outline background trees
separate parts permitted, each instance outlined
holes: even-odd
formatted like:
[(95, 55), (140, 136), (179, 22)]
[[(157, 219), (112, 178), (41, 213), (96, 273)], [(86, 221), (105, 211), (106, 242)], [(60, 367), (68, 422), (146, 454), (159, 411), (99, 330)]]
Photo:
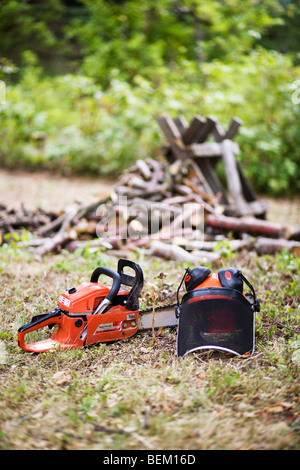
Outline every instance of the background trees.
[(139, 157), (156, 155), (163, 139), (153, 116), (165, 110), (174, 115), (182, 113), (188, 118), (196, 114), (214, 114), (226, 124), (234, 114), (243, 119), (244, 125), (238, 138), (241, 145), (243, 166), (257, 190), (274, 194), (300, 190), (300, 160), (299, 105), (293, 98), (300, 80), (298, 35), (299, 1), (280, 0), (206, 0), (162, 0), (158, 2), (129, 0), (118, 1), (98, 0), (64, 1), (21, 1), (6, 0), (0, 3), (0, 78), (6, 83), (6, 103), (0, 107), (1, 128), (0, 163), (9, 166), (23, 165), (68, 171), (115, 175)]

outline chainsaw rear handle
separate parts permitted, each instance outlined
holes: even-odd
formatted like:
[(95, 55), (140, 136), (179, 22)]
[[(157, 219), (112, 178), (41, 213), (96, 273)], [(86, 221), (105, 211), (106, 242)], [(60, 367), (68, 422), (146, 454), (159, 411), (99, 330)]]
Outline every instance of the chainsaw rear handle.
[(121, 285), (121, 280), (120, 275), (116, 272), (108, 268), (104, 267), (97, 267), (92, 274), (90, 281), (94, 283), (98, 282), (100, 275), (105, 275), (113, 279), (113, 284), (109, 292), (106, 297), (107, 301), (111, 302), (118, 293)]
[(51, 327), (55, 325), (60, 323), (61, 317), (61, 313), (60, 309), (56, 309), (49, 313), (34, 316), (31, 321), (18, 329), (18, 344), (22, 349), (26, 350), (25, 335), (29, 333), (47, 326)]

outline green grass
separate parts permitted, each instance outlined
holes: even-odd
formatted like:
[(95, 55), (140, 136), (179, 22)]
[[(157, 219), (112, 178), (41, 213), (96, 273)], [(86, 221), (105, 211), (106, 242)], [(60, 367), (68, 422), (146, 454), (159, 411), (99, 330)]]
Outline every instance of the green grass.
[[(180, 358), (176, 358), (176, 329), (165, 329), (154, 345), (151, 332), (139, 333), (131, 339), (110, 344), (102, 344), (79, 350), (49, 352), (37, 355), (24, 352), (17, 346), (17, 329), (35, 314), (49, 311), (55, 306), (59, 294), (68, 287), (89, 279), (92, 269), (101, 264), (116, 269), (117, 260), (101, 252), (72, 255), (64, 252), (47, 257), (41, 262), (28, 252), (5, 246), (0, 249), (0, 277), (1, 281), (0, 302), (0, 381), (0, 449), (58, 449), (145, 450), (282, 449), (300, 449), (299, 395), (300, 301), (299, 282), (300, 260), (285, 253), (272, 257), (258, 257), (251, 253), (244, 253), (223, 261), (223, 265), (239, 267), (254, 285), (261, 300), (262, 308), (256, 319), (256, 348), (252, 358), (238, 358), (215, 352), (200, 353)], [(147, 280), (156, 284), (165, 297), (176, 291), (184, 266), (148, 258), (141, 251), (132, 256), (142, 267)], [(162, 270), (169, 274), (163, 283), (157, 276)], [(143, 303), (151, 303), (144, 290), (142, 299)]]

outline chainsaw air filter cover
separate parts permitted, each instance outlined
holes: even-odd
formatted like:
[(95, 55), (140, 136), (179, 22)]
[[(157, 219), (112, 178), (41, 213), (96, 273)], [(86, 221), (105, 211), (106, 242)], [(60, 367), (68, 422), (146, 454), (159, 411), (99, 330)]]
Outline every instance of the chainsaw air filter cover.
[[(219, 276), (213, 275), (203, 282), (203, 287), (198, 286), (196, 289), (187, 292), (183, 297), (181, 301), (177, 336), (177, 356), (183, 356), (191, 352), (207, 349), (216, 349), (225, 351), (237, 355), (242, 355), (248, 353), (252, 354), (254, 349), (255, 337), (254, 329), (255, 309), (252, 304), (248, 301), (242, 291), (242, 283), (235, 281), (234, 270), (229, 269), (223, 272), (219, 272)], [(219, 279), (218, 286), (207, 287), (208, 281), (212, 285), (213, 276)], [(225, 273), (225, 280), (222, 279)]]

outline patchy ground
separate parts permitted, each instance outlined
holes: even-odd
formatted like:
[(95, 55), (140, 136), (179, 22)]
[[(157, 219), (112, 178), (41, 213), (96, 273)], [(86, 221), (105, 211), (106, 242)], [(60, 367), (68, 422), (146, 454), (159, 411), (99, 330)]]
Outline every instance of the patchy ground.
[(88, 178), (64, 177), (42, 172), (29, 173), (21, 171), (11, 171), (2, 169), (0, 172), (0, 204), (10, 207), (19, 208), (22, 203), (25, 208), (32, 209), (39, 207), (48, 210), (53, 210), (57, 211), (73, 204), (77, 200), (82, 200), (87, 201), (92, 200), (100, 194), (109, 190), (113, 183), (107, 180), (103, 180)]
[[(56, 304), (58, 296), (66, 288), (88, 280), (94, 267), (101, 264), (116, 269), (117, 260), (98, 250), (87, 250), (80, 255), (65, 252), (45, 257), (42, 263), (34, 258), (32, 254), (13, 245), (0, 247), (0, 449), (21, 449), (180, 450), (249, 449), (288, 450), (300, 448), (299, 368), (300, 360), (300, 260), (287, 253), (262, 257), (246, 252), (224, 258), (214, 269), (229, 265), (240, 268), (256, 288), (262, 304), (261, 312), (256, 315), (256, 345), (253, 357), (239, 358), (211, 352), (191, 355), (178, 359), (176, 355), (176, 329), (165, 329), (154, 344), (151, 332), (138, 334), (130, 340), (94, 346), (82, 350), (50, 352), (36, 355), (21, 351), (17, 344), (17, 329), (30, 320), (33, 315), (51, 310)], [(66, 180), (23, 175), (19, 182), (14, 176), (9, 180), (7, 174), (4, 180), (10, 188), (1, 185), (0, 203), (5, 203), (4, 198), (26, 203), (38, 201), (37, 196), (43, 194), (38, 203), (58, 204), (66, 200), (73, 202), (75, 196), (93, 197), (98, 189), (99, 182), (72, 180), (66, 187)], [(156, 284), (162, 298), (173, 298), (185, 266), (148, 257), (138, 249), (132, 256), (143, 268), (146, 280)], [(299, 207), (298, 202), (283, 201), (286, 205), (277, 212), (293, 224)], [(145, 288), (142, 300), (152, 303)], [(158, 277), (162, 270), (169, 276), (163, 281)], [(275, 200), (274, 210), (279, 208)]]

